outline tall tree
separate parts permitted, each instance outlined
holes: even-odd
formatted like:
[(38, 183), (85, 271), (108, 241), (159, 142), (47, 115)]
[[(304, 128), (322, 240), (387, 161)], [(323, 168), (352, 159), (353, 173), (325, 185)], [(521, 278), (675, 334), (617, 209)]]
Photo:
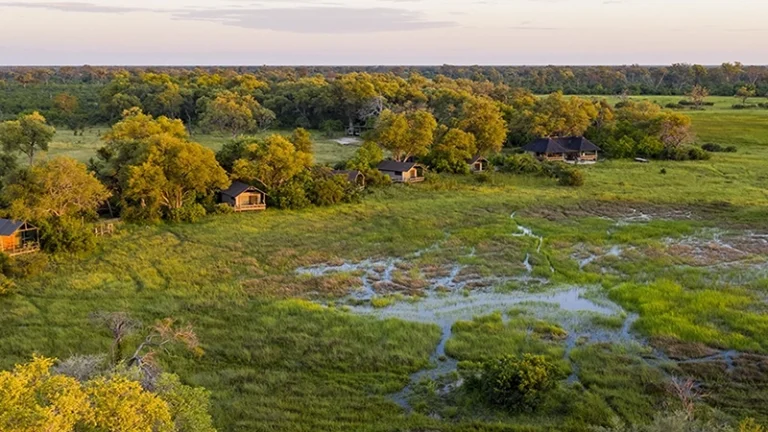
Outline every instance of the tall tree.
[(507, 134), (507, 125), (503, 118), (502, 113), (497, 104), (489, 98), (472, 98), (462, 105), (458, 128), (474, 136), (476, 150), (473, 156), (478, 155), (488, 156), (492, 153), (496, 153), (500, 152), (504, 144)]
[(59, 218), (63, 217), (94, 213), (99, 207), (110, 195), (107, 189), (95, 178), (93, 174), (88, 172), (85, 165), (71, 158), (63, 157), (58, 157), (49, 161), (36, 164), (28, 168), (26, 172), (17, 174), (9, 184), (2, 191), (3, 199), (10, 204), (10, 212), (15, 218), (22, 219), (40, 220), (55, 217)]
[(213, 151), (199, 144), (164, 135), (159, 135), (149, 139), (149, 149), (147, 157), (142, 163), (129, 167), (125, 187), (123, 193), (124, 204), (137, 210), (142, 217), (153, 219), (166, 215), (202, 195), (210, 194), (219, 189), (225, 189), (230, 183), (226, 173), (217, 162)]
[(313, 163), (312, 154), (298, 150), (291, 141), (280, 135), (273, 135), (263, 140), (256, 140), (246, 148), (244, 157), (236, 161), (233, 168), (233, 178), (249, 182), (258, 181), (264, 185), (270, 190), (276, 190), (300, 173), (309, 169)]
[(394, 161), (404, 161), (413, 156), (425, 156), (434, 140), (434, 134), (437, 124), (433, 115), (424, 110), (398, 114), (386, 109), (379, 118), (372, 134), (372, 139), (385, 149), (391, 151)]
[(229, 91), (218, 93), (214, 99), (205, 104), (204, 113), (200, 123), (205, 127), (213, 130), (229, 132), (233, 137), (245, 133), (267, 128), (275, 118), (274, 113), (263, 107), (250, 95), (244, 95)]
[(440, 126), (441, 130), (436, 134), (439, 136), (431, 150), (428, 158), (431, 166), (438, 171), (445, 171), (457, 173), (467, 173), (469, 170), (468, 161), (478, 153), (475, 136), (471, 133), (465, 132), (459, 129), (453, 129), (447, 130), (446, 126)]
[(21, 153), (27, 156), (29, 165), (33, 164), (36, 153), (40, 151), (47, 151), (50, 143), (55, 133), (55, 129), (47, 124), (45, 117), (35, 111), (34, 113), (20, 116), (17, 120), (7, 121), (0, 124), (0, 143), (5, 151), (13, 153)]

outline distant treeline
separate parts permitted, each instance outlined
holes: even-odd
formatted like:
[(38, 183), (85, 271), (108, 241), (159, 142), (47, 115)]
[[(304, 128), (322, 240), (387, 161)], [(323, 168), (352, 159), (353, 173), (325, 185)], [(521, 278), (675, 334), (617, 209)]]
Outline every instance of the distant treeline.
[(740, 86), (753, 86), (761, 96), (768, 92), (768, 66), (749, 66), (736, 62), (713, 66), (680, 63), (669, 66), (647, 66), (635, 65), (613, 66), (355, 66), (303, 66), (291, 67), (269, 66), (213, 67), (95, 67), (90, 66), (74, 67), (0, 67), (0, 79), (8, 83), (15, 82), (25, 85), (40, 83), (80, 84), (85, 83), (107, 83), (117, 72), (126, 71), (134, 73), (150, 72), (177, 76), (185, 76), (191, 73), (228, 74), (252, 74), (263, 80), (272, 82), (318, 75), (331, 79), (338, 75), (355, 72), (388, 73), (404, 78), (416, 73), (430, 79), (442, 76), (453, 79), (468, 79), (474, 81), (488, 81), (527, 89), (535, 93), (549, 93), (560, 91), (566, 94), (588, 94), (595, 95), (618, 94), (625, 92), (640, 95), (683, 95), (695, 85), (700, 85), (709, 89), (712, 95), (731, 96)]
[(360, 123), (388, 106), (398, 106), (408, 109), (421, 106), (439, 89), (459, 89), (508, 105), (523, 91), (538, 94), (552, 93), (606, 95), (687, 95), (695, 87), (706, 89), (709, 95), (733, 96), (741, 91), (759, 97), (768, 95), (768, 67), (726, 63), (718, 67), (678, 64), (667, 67), (626, 66), (540, 67), (473, 66), (367, 67), (102, 67), (0, 67), (0, 120), (14, 118), (19, 114), (40, 111), (51, 123), (75, 129), (118, 121), (125, 109), (138, 106), (147, 113), (181, 119), (190, 127), (198, 125), (207, 106), (218, 97), (220, 106), (226, 110), (226, 91), (253, 96), (254, 101), (249, 103), (259, 126), (340, 129), (354, 123)]

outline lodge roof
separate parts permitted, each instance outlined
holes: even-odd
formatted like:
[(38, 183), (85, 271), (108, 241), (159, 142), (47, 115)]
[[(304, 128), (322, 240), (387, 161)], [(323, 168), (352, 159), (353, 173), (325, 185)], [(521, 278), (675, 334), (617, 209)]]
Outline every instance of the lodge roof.
[(335, 175), (340, 175), (347, 176), (348, 181), (353, 182), (357, 181), (358, 177), (362, 175), (361, 171), (355, 170), (334, 170), (331, 172)]
[(264, 192), (259, 189), (255, 187), (239, 181), (234, 181), (228, 189), (221, 191), (221, 194), (229, 196), (235, 198), (244, 193), (248, 191), (253, 192), (258, 192), (263, 194)]
[(577, 137), (548, 138), (540, 138), (525, 146), (522, 150), (538, 153), (568, 153), (588, 151), (598, 151), (601, 149), (584, 137)]
[(24, 226), (25, 222), (21, 221), (5, 219), (0, 218), (0, 236), (8, 236), (13, 234), (23, 226)]
[(470, 164), (474, 164), (478, 162), (479, 161), (488, 161), (488, 159), (483, 156), (479, 155), (471, 159), (468, 163)]
[(399, 162), (390, 160), (386, 160), (381, 162), (378, 166), (379, 171), (396, 172), (405, 172), (409, 171), (419, 164), (412, 162)]

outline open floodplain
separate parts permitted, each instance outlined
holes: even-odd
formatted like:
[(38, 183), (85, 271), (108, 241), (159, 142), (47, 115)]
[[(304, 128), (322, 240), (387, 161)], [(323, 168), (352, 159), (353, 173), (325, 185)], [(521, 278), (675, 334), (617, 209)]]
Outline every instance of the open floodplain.
[[(218, 216), (190, 225), (124, 226), (116, 236), (102, 240), (96, 254), (58, 259), (46, 273), (20, 282), (18, 293), (0, 299), (0, 370), (28, 360), (33, 352), (60, 358), (107, 351), (112, 339), (88, 319), (95, 312), (127, 312), (147, 323), (170, 316), (193, 323), (205, 351), (202, 356), (170, 355), (162, 359), (187, 382), (211, 390), (215, 423), (222, 431), (326, 431), (581, 430), (619, 420), (642, 424), (660, 412), (678, 410), (681, 402), (669, 389), (673, 379), (698, 381), (711, 415), (736, 420), (748, 417), (768, 421), (768, 111), (728, 111), (724, 108), (692, 114), (699, 141), (738, 146), (738, 153), (717, 153), (709, 161), (636, 163), (629, 161), (605, 161), (584, 169), (588, 180), (582, 188), (564, 188), (545, 178), (492, 174), (486, 177), (435, 175), (422, 184), (375, 190), (359, 204), (329, 208)], [(462, 371), (491, 356), (524, 353), (542, 354), (557, 364), (560, 383), (536, 411), (512, 416), (488, 407), (463, 381)]]

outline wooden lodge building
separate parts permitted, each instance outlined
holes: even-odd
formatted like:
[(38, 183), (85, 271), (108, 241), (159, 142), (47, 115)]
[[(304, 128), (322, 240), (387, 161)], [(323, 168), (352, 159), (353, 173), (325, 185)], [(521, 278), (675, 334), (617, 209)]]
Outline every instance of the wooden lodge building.
[(421, 182), (425, 180), (424, 173), (425, 169), (424, 166), (415, 162), (400, 162), (389, 160), (387, 160), (380, 163), (378, 167), (379, 171), (389, 176), (393, 183), (412, 183)]
[(542, 161), (559, 161), (576, 164), (592, 164), (597, 162), (598, 158), (599, 147), (583, 137), (565, 137), (561, 138), (544, 138), (538, 139), (522, 148), (522, 149)]
[(0, 248), (2, 252), (10, 256), (13, 256), (37, 252), (40, 250), (39, 229), (24, 221), (18, 221), (6, 219), (0, 219)]
[(366, 180), (364, 174), (357, 170), (334, 170), (331, 172), (335, 175), (343, 176), (351, 183), (355, 184), (360, 187), (364, 188), (366, 184)]
[(255, 187), (236, 180), (228, 189), (220, 192), (220, 201), (233, 207), (236, 212), (251, 211), (262, 211), (266, 209), (266, 193)]
[(489, 163), (488, 159), (482, 156), (477, 156), (472, 159), (468, 161), (470, 167), (470, 171), (474, 173), (484, 172), (488, 169)]

